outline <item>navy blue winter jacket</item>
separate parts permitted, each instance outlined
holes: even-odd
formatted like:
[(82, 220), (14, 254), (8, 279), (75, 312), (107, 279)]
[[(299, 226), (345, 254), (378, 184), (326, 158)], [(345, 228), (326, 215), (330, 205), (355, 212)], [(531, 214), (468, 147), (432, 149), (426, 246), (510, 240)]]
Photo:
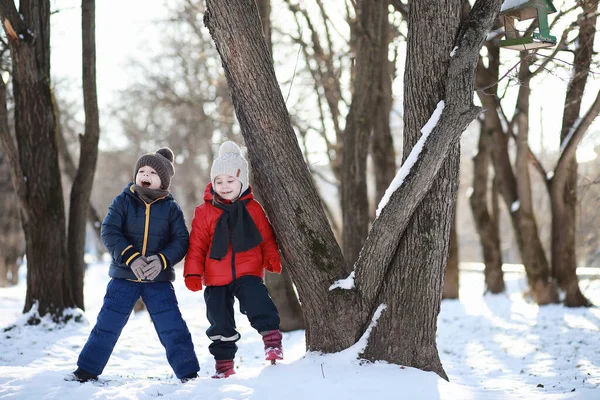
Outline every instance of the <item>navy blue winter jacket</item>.
[(174, 265), (183, 259), (188, 249), (189, 235), (181, 209), (171, 194), (147, 204), (133, 190), (133, 181), (114, 199), (102, 224), (101, 234), (103, 243), (112, 256), (112, 260), (109, 271), (109, 276), (113, 278), (137, 280), (130, 266), (133, 261), (141, 256), (159, 255), (163, 269), (154, 281), (174, 281), (175, 277)]

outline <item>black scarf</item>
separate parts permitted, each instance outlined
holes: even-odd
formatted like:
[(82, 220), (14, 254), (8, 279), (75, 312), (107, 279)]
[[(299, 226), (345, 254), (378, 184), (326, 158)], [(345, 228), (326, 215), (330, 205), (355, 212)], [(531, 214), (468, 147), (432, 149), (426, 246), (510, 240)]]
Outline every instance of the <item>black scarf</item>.
[[(262, 243), (263, 239), (251, 216), (246, 208), (249, 199), (245, 200), (241, 200), (231, 203), (224, 203), (219, 201), (214, 193), (215, 199), (212, 204), (223, 211), (216, 224), (210, 255), (210, 259), (221, 260), (227, 253), (230, 241), (234, 252), (246, 251), (255, 247)], [(242, 196), (249, 192), (247, 191)]]
[(162, 197), (166, 197), (170, 193), (168, 190), (156, 189), (151, 189), (147, 188), (134, 184), (134, 190), (138, 195), (145, 203), (149, 204)]

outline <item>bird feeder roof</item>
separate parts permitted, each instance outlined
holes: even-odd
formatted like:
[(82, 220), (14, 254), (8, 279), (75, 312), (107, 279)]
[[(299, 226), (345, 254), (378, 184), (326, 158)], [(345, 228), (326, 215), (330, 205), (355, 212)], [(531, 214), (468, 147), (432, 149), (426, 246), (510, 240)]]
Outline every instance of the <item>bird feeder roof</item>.
[(530, 7), (544, 7), (547, 13), (553, 13), (557, 11), (550, 0), (505, 0), (502, 5), (500, 12), (503, 13), (507, 13)]

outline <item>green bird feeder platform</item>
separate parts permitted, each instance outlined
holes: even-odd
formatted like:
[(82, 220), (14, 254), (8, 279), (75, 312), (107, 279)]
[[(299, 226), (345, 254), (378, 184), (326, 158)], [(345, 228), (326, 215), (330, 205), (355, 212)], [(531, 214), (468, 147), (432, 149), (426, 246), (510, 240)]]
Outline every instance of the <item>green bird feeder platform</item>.
[[(550, 47), (555, 46), (557, 42), (556, 37), (550, 35), (548, 21), (548, 15), (557, 11), (550, 0), (505, 0), (501, 8), (500, 15), (503, 19), (505, 30), (506, 40), (499, 40), (499, 46), (503, 48), (512, 49), (520, 51)], [(521, 21), (532, 19), (537, 19), (538, 23), (538, 31), (534, 31), (531, 36), (521, 36), (515, 26), (515, 19)]]

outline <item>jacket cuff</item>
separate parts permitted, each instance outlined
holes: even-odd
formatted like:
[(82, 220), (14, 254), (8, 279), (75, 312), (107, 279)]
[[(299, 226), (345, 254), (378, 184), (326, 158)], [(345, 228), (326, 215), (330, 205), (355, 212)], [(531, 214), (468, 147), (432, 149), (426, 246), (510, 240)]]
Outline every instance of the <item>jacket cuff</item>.
[(133, 261), (141, 256), (141, 253), (137, 251), (132, 247), (134, 246), (130, 246), (127, 248), (121, 253), (122, 259), (127, 266), (131, 266), (130, 265)]
[(158, 253), (160, 259), (163, 266), (163, 270), (165, 270), (171, 266), (171, 264), (167, 258), (162, 253)]

